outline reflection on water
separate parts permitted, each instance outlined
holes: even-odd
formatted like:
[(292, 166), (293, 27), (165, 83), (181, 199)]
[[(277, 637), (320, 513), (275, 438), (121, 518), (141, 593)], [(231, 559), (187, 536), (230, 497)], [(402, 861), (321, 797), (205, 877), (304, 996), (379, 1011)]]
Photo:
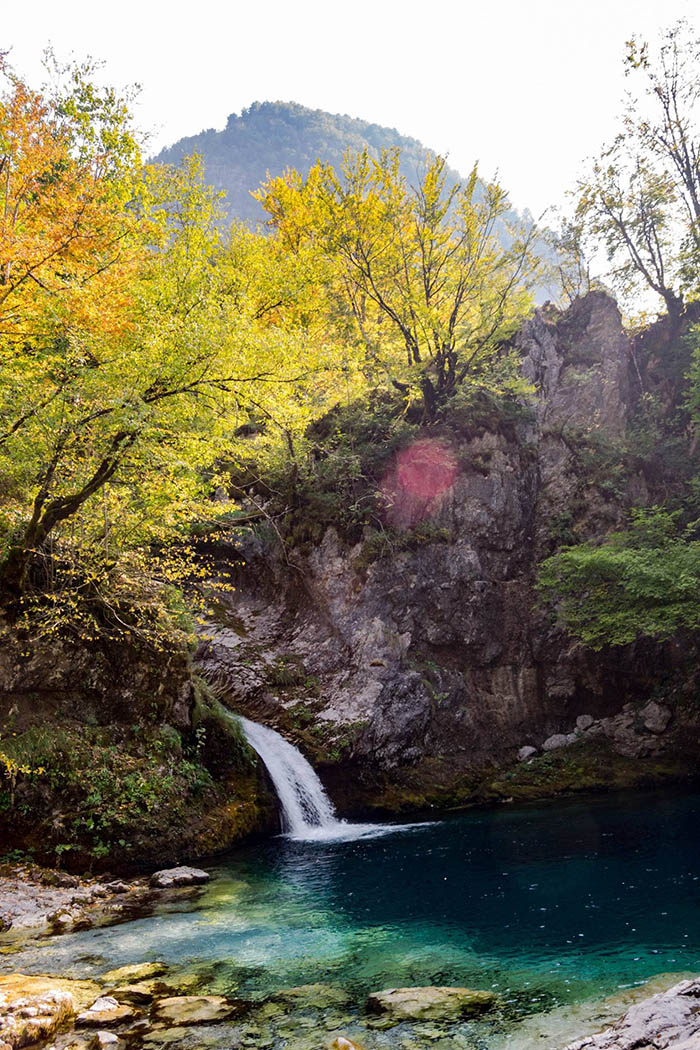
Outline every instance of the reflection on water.
[(699, 794), (643, 793), (592, 801), (572, 801), (480, 811), (376, 838), (320, 843), (299, 843), (281, 838), (239, 851), (215, 867), (213, 880), (197, 900), (124, 925), (49, 939), (3, 961), (4, 968), (82, 976), (134, 962), (160, 959), (207, 975), (218, 990), (258, 997), (285, 986), (325, 982), (344, 987), (359, 1005), (369, 990), (406, 984), (456, 984), (497, 990), (515, 1013), (530, 1013), (616, 991), (659, 973), (700, 969), (700, 843), (697, 835)]

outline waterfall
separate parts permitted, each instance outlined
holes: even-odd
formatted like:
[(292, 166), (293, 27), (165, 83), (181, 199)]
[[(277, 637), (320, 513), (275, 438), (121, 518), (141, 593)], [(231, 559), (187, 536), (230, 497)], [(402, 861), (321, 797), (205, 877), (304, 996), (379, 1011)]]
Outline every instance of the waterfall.
[(257, 752), (267, 769), (280, 801), (283, 831), (289, 838), (300, 841), (313, 840), (327, 841), (376, 836), (414, 825), (379, 825), (352, 823), (337, 818), (333, 805), (315, 771), (300, 751), (273, 729), (239, 716), (237, 716), (249, 744)]
[(338, 823), (333, 806), (312, 766), (296, 748), (273, 729), (240, 717), (240, 722), (248, 742), (264, 762), (279, 798), (282, 814), (283, 830), (294, 837), (303, 836), (310, 831), (333, 828)]

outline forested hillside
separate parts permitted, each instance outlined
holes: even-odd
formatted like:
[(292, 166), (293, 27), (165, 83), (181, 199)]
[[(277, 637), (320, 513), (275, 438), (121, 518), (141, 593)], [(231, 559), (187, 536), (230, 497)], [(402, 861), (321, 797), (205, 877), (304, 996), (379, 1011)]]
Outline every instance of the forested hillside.
[[(399, 149), (401, 153), (401, 171), (414, 184), (424, 172), (431, 150), (417, 140), (403, 135), (396, 130), (348, 116), (308, 108), (297, 103), (278, 102), (256, 102), (239, 114), (231, 114), (224, 130), (209, 129), (182, 139), (159, 154), (156, 161), (178, 165), (187, 157), (197, 152), (202, 157), (206, 181), (226, 193), (225, 204), (228, 215), (254, 225), (265, 220), (266, 214), (251, 194), (269, 175), (279, 176), (289, 167), (301, 172), (307, 172), (317, 160), (339, 167), (347, 150), (357, 152), (367, 148), (371, 156), (378, 158), (383, 149)], [(459, 173), (448, 167), (446, 171), (446, 183), (451, 187), (460, 179)]]

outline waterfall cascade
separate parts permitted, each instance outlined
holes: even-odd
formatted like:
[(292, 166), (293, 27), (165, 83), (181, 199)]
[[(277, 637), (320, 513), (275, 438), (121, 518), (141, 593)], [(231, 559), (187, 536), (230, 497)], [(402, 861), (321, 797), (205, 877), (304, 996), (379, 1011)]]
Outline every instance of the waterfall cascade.
[(259, 755), (266, 767), (279, 798), (284, 833), (294, 840), (315, 840), (326, 841), (374, 836), (397, 830), (397, 825), (379, 825), (352, 823), (337, 819), (333, 805), (313, 768), (300, 751), (273, 729), (238, 716), (248, 743)]

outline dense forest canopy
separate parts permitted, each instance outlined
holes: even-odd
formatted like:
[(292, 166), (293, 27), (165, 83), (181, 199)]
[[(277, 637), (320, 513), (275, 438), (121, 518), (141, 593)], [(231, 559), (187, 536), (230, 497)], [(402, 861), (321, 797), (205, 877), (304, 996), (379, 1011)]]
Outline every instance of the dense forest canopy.
[[(209, 512), (220, 461), (236, 457), (241, 432), (258, 433), (258, 455), (280, 457), (293, 478), (305, 467), (305, 429), (337, 400), (352, 401), (378, 385), (401, 391), (401, 404), (420, 398), (427, 419), (463, 381), (503, 384), (511, 379), (495, 344), (530, 307), (527, 232), (506, 251), (495, 236), (495, 223), (508, 212), (507, 197), (493, 184), (475, 200), (476, 170), (466, 186), (447, 186), (445, 162), (436, 158), (415, 190), (401, 174), (398, 152), (372, 159), (365, 151), (347, 162), (357, 182), (325, 203), (304, 201), (318, 216), (318, 236), (292, 229), (292, 212), (281, 222), (274, 193), (292, 192), (300, 177), (293, 173), (263, 190), (271, 215), (272, 237), (240, 226), (224, 234), (215, 191), (206, 186), (196, 157), (177, 168), (143, 162), (126, 99), (93, 86), (90, 67), (70, 68), (54, 95), (32, 90), (5, 65), (1, 118), (3, 215), (0, 236), (3, 371), (0, 377), (0, 466), (3, 488), (0, 583), (6, 602), (52, 628), (91, 616), (95, 606), (112, 629), (150, 630), (161, 615), (163, 588), (147, 591), (139, 584), (154, 569), (162, 581), (176, 576), (193, 523)], [(379, 268), (362, 276), (347, 269), (358, 251)], [(322, 177), (331, 185), (334, 169), (325, 166)]]
[[(192, 569), (188, 551), (194, 535), (222, 520), (211, 496), (222, 485), (232, 495), (230, 467), (238, 464), (288, 508), (297, 505), (322, 471), (340, 472), (329, 486), (344, 500), (343, 478), (358, 477), (363, 467), (351, 444), (337, 434), (333, 457), (318, 451), (313, 429), (345, 408), (364, 431), (398, 443), (408, 422), (419, 429), (472, 409), (476, 393), (502, 405), (529, 397), (509, 339), (531, 309), (546, 270), (533, 221), (517, 217), (503, 188), (473, 171), (464, 181), (418, 144), (372, 125), (281, 104), (256, 104), (220, 131), (183, 141), (153, 164), (144, 159), (126, 96), (95, 87), (90, 65), (65, 69), (54, 91), (33, 90), (4, 61), (0, 102), (0, 487), (0, 592), (9, 615), (46, 630), (123, 631), (166, 638), (173, 590)], [(642, 43), (631, 43), (627, 67), (649, 90), (625, 115), (620, 137), (578, 186), (577, 209), (556, 245), (562, 300), (591, 286), (585, 249), (603, 244), (621, 292), (645, 285), (663, 302), (686, 347), (698, 343), (686, 308), (698, 299), (700, 188), (696, 44), (683, 26), (671, 30), (657, 57)], [(618, 599), (629, 603), (634, 570), (664, 571), (662, 546), (692, 580), (700, 579), (692, 514), (698, 480), (688, 475), (675, 490), (667, 530), (652, 556), (635, 531), (611, 539), (604, 566), (599, 541), (553, 556), (541, 579), (563, 625), (591, 645), (600, 639), (588, 623)], [(681, 394), (663, 410), (643, 390), (640, 405), (663, 435), (678, 422), (692, 452), (698, 420), (700, 359), (691, 346), (694, 363), (677, 378)], [(224, 198), (209, 182), (254, 202), (266, 228), (223, 221)], [(673, 620), (665, 609), (658, 618), (627, 619), (607, 640), (625, 642), (635, 633), (665, 634)], [(228, 158), (235, 155), (241, 177), (226, 183)], [(677, 623), (692, 626), (695, 614), (684, 610)]]

